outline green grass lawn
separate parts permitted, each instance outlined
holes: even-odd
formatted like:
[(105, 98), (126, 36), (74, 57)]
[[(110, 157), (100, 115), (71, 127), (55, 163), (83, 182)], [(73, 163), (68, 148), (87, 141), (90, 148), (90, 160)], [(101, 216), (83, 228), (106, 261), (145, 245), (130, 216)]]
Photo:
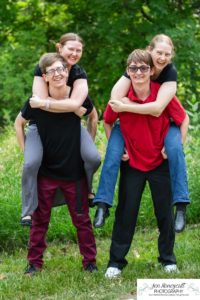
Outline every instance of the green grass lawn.
[(76, 243), (68, 241), (62, 243), (54, 241), (48, 244), (48, 248), (45, 253), (45, 264), (42, 272), (31, 278), (27, 277), (23, 274), (26, 264), (26, 250), (22, 249), (16, 249), (11, 253), (2, 252), (0, 255), (0, 299), (10, 300), (55, 299), (61, 300), (82, 299), (104, 299), (108, 300), (121, 299), (135, 299), (137, 278), (200, 278), (200, 225), (188, 227), (183, 233), (176, 235), (175, 251), (180, 272), (179, 274), (165, 274), (157, 262), (157, 239), (158, 233), (156, 229), (138, 229), (133, 240), (132, 247), (127, 257), (129, 262), (128, 266), (124, 269), (120, 278), (111, 280), (104, 277), (109, 254), (110, 238), (97, 238), (97, 251), (98, 249), (97, 262), (99, 270), (96, 274), (87, 273), (82, 270), (80, 254)]
[[(128, 258), (129, 264), (123, 271), (120, 278), (112, 280), (106, 279), (104, 275), (108, 261), (111, 234), (117, 198), (117, 191), (115, 198), (114, 208), (110, 210), (111, 214), (103, 228), (95, 231), (98, 252), (97, 256), (98, 274), (89, 274), (83, 271), (81, 265), (81, 259), (76, 242), (75, 231), (65, 207), (60, 207), (53, 210), (48, 235), (49, 246), (45, 254), (45, 262), (43, 271), (32, 278), (28, 278), (23, 275), (26, 264), (26, 247), (28, 239), (28, 229), (22, 228), (19, 223), (21, 208), (21, 176), (23, 160), (23, 156), (17, 147), (13, 129), (8, 127), (0, 137), (0, 240), (0, 300), (48, 300), (52, 299), (59, 300), (80, 300), (97, 299), (116, 300), (135, 299), (137, 278), (200, 278), (200, 225), (193, 225), (200, 222), (200, 188), (200, 171), (198, 167), (200, 159), (199, 154), (199, 140), (191, 138), (187, 152), (190, 192), (192, 203), (187, 210), (187, 221), (188, 225), (185, 231), (176, 237), (175, 252), (180, 274), (165, 274), (157, 262), (157, 239), (158, 233), (155, 227), (155, 218), (153, 212), (152, 203), (148, 189), (144, 193), (138, 220), (138, 226)], [(101, 124), (97, 139), (98, 148), (103, 156), (106, 143), (102, 143), (104, 132)], [(96, 192), (100, 173), (100, 169), (96, 174), (94, 180), (94, 189)], [(92, 219), (94, 218), (95, 208), (91, 212)]]

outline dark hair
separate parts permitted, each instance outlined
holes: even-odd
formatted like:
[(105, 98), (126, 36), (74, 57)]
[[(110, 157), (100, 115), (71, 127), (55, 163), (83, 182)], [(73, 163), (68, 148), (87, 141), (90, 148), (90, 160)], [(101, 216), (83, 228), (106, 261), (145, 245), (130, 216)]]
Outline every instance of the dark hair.
[(156, 47), (156, 43), (161, 42), (165, 42), (169, 44), (172, 48), (172, 56), (176, 55), (175, 54), (175, 50), (174, 45), (170, 37), (164, 34), (159, 34), (155, 36), (154, 36), (150, 43), (149, 44), (148, 48), (150, 51), (154, 49)]
[(128, 57), (127, 62), (127, 66), (129, 66), (132, 62), (137, 63), (142, 63), (142, 62), (150, 66), (151, 69), (153, 67), (153, 63), (152, 58), (150, 54), (147, 50), (143, 49), (135, 49)]
[(67, 68), (67, 64), (63, 57), (59, 54), (55, 52), (56, 53), (46, 53), (42, 55), (39, 61), (39, 67), (40, 67), (43, 74), (47, 73), (46, 72), (46, 68), (50, 66), (57, 61), (60, 61), (65, 68)]

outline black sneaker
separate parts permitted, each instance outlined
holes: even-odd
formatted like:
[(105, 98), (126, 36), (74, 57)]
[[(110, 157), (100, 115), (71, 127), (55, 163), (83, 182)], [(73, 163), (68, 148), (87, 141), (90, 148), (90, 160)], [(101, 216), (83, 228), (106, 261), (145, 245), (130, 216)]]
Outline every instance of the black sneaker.
[[(20, 220), (20, 224), (23, 226), (29, 226), (29, 228), (32, 224), (32, 220), (31, 216), (28, 216), (27, 217), (22, 217)], [(30, 218), (26, 218), (28, 217), (29, 217)]]
[(28, 264), (26, 269), (24, 273), (26, 275), (32, 276), (36, 274), (36, 273), (40, 271), (41, 270), (32, 264)]
[(83, 269), (86, 271), (91, 272), (89, 273), (95, 272), (99, 271), (98, 270), (97, 266), (93, 263), (88, 263), (86, 267)]
[(88, 204), (90, 208), (92, 208), (96, 205), (93, 203), (93, 201), (95, 197), (95, 193), (91, 192), (90, 195), (91, 198), (88, 197)]

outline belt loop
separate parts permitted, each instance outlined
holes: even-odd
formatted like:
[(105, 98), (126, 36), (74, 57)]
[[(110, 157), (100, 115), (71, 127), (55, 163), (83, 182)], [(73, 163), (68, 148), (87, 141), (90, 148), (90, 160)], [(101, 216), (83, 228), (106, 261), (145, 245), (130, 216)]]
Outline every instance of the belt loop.
[(81, 181), (79, 180), (77, 181), (76, 182), (76, 203), (77, 213), (80, 214), (82, 213), (82, 208), (81, 193)]

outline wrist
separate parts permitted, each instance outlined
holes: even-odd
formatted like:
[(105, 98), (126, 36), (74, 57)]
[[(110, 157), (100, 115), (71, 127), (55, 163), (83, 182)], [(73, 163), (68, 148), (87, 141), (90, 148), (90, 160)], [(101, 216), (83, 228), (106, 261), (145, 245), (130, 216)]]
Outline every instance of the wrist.
[(45, 107), (47, 110), (50, 108), (50, 100), (48, 99), (44, 101)]

